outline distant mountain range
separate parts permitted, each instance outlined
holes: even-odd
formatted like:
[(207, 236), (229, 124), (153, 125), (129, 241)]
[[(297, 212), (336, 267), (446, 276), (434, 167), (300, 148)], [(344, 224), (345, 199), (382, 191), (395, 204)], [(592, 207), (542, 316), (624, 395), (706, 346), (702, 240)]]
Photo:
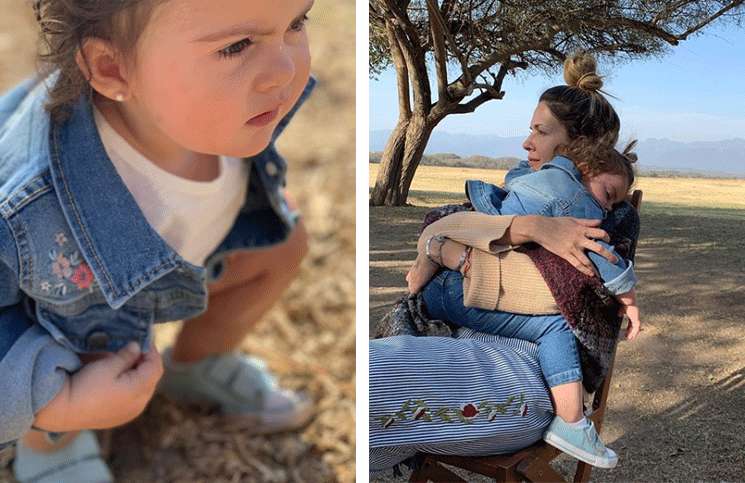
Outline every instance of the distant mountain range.
[[(709, 175), (745, 178), (745, 139), (738, 138), (729, 140), (705, 142), (699, 141), (687, 143), (665, 139), (649, 139), (639, 142), (634, 150), (639, 158), (637, 168), (641, 171), (669, 171), (694, 172)], [(451, 153), (464, 157), (479, 155), (496, 158), (511, 157), (525, 158), (525, 151), (521, 148), (525, 137), (504, 137), (484, 135), (455, 134), (434, 132), (425, 151), (426, 154)], [(379, 130), (370, 132), (370, 151), (382, 151), (391, 131)]]

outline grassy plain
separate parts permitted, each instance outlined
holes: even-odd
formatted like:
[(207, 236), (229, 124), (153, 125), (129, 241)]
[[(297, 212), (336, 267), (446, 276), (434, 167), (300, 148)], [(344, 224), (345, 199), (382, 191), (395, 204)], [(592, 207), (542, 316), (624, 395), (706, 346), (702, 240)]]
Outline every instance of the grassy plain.
[[(644, 201), (665, 203), (690, 206), (745, 209), (745, 179), (664, 178), (654, 177), (638, 177), (635, 187), (644, 191)], [(426, 166), (419, 166), (411, 187), (410, 203), (436, 206), (442, 201), (438, 196), (443, 196), (449, 203), (463, 198), (465, 180), (478, 179), (495, 183), (502, 182), (506, 171), (469, 168)], [(370, 186), (373, 187), (379, 164), (369, 164)]]
[[(644, 191), (641, 214), (641, 232), (635, 264), (643, 326), (641, 335), (632, 342), (620, 342), (602, 437), (619, 455), (619, 465), (613, 470), (593, 470), (592, 482), (641, 481), (742, 481), (745, 462), (745, 378), (745, 258), (745, 180), (724, 180), (641, 178), (637, 186)], [(406, 207), (370, 207), (370, 321), (378, 320), (405, 291), (405, 275), (416, 253), (414, 248), (424, 214), (433, 206), (463, 201), (463, 182), (469, 178), (502, 181), (504, 172), (457, 168), (420, 167)], [(388, 476), (373, 479), (375, 483), (408, 481)], [(561, 473), (572, 467), (568, 458), (557, 462)], [(371, 186), (378, 166), (371, 165)]]

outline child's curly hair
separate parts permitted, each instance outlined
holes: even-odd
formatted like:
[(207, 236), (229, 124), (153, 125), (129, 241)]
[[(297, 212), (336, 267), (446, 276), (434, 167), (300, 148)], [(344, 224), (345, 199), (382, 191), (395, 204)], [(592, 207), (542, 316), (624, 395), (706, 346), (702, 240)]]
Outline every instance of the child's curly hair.
[(154, 6), (166, 0), (34, 0), (33, 5), (37, 20), (41, 28), (39, 46), (39, 58), (43, 65), (41, 74), (46, 75), (55, 71), (59, 72), (57, 80), (50, 92), (50, 99), (46, 107), (55, 119), (65, 119), (69, 110), (81, 96), (91, 92), (87, 74), (80, 69), (76, 61), (77, 56), (85, 39), (95, 37), (112, 43), (119, 51), (128, 55), (128, 61), (132, 63), (136, 43), (140, 35), (144, 30)]
[(606, 146), (594, 144), (583, 139), (578, 139), (569, 146), (559, 146), (556, 154), (566, 157), (574, 163), (583, 178), (593, 178), (603, 173), (620, 175), (627, 180), (627, 191), (631, 189), (635, 181), (634, 163), (638, 160), (637, 156), (632, 150), (637, 144), (636, 140), (629, 142), (622, 152)]

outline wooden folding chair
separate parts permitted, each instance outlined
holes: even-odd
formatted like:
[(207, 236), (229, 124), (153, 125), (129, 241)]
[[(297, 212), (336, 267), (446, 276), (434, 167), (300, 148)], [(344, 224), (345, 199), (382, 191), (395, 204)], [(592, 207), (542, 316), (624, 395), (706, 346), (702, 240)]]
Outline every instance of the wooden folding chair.
[[(548, 463), (562, 453), (562, 451), (542, 441), (536, 443), (513, 454), (481, 457), (471, 457), (418, 453), (417, 458), (418, 467), (412, 474), (408, 482), (468, 482), (443, 465), (448, 465), (492, 478), (498, 482), (559, 482), (566, 481)], [(601, 429), (612, 378), (615, 356), (615, 349), (606, 377), (593, 396), (592, 413), (587, 417), (594, 422), (598, 434)], [(573, 482), (588, 482), (592, 469), (591, 465), (578, 461)], [(636, 210), (640, 213), (642, 190), (635, 190), (627, 199)]]

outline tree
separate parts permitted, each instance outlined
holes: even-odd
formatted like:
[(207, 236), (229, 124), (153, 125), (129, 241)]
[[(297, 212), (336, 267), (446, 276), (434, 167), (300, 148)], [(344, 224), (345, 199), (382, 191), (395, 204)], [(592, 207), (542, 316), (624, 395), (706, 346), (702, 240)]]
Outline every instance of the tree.
[[(370, 199), (372, 206), (405, 204), (413, 177), (433, 129), (448, 115), (472, 112), (486, 102), (503, 98), (502, 84), (506, 76), (522, 71), (537, 70), (551, 71), (563, 62), (568, 54), (578, 49), (592, 53), (603, 61), (626, 61), (661, 54), (718, 19), (740, 24), (744, 0), (729, 1), (701, 0), (506, 0), (369, 0), (370, 72), (371, 78), (392, 65), (396, 70), (399, 113), (399, 120), (386, 144)], [(437, 93), (431, 92), (430, 74), (435, 77)]]

